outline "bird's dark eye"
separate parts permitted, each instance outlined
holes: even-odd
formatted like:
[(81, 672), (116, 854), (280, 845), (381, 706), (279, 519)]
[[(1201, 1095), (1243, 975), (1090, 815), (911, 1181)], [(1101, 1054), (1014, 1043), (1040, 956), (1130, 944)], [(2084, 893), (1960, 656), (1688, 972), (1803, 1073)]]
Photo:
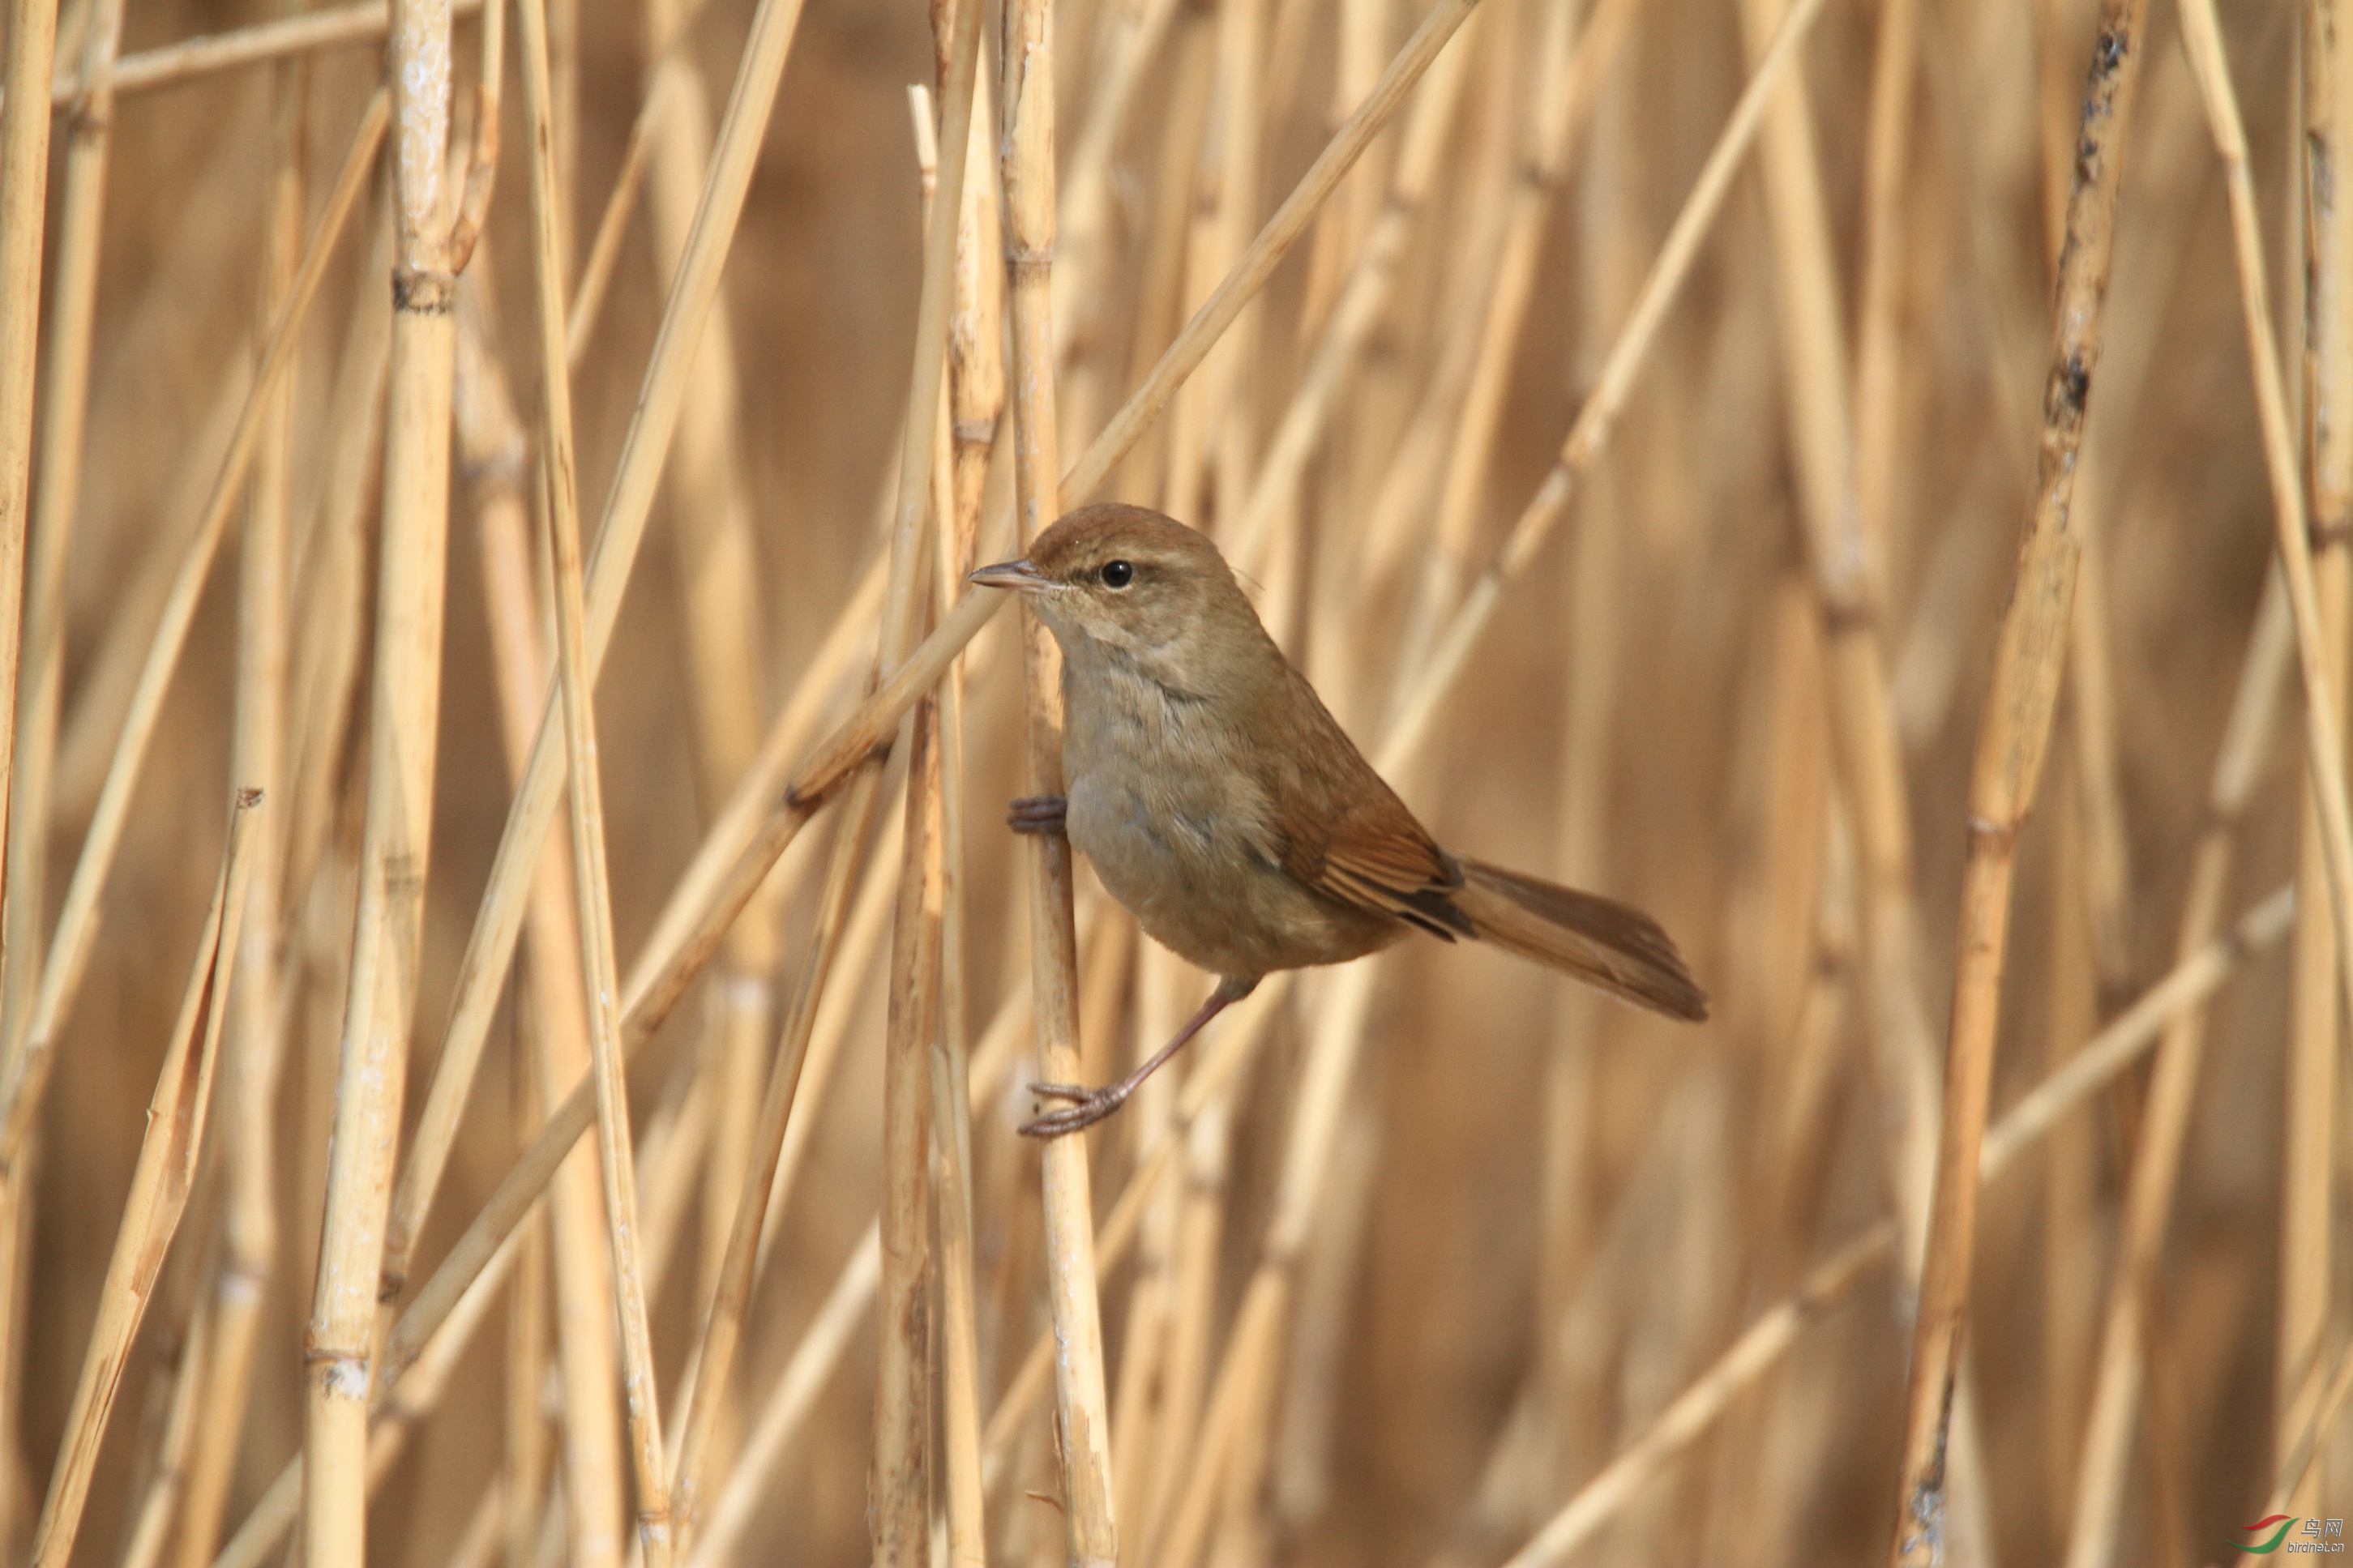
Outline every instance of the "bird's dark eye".
[(1131, 563), (1123, 559), (1116, 559), (1105, 563), (1100, 570), (1101, 580), (1108, 587), (1114, 590), (1124, 589), (1134, 580), (1134, 569)]

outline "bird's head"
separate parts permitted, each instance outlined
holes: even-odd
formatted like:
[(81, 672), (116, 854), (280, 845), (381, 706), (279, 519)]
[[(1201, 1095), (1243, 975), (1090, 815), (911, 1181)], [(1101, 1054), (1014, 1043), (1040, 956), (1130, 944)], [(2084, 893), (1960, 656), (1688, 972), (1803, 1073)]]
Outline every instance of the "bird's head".
[(1079, 638), (1144, 666), (1168, 685), (1197, 687), (1236, 662), (1261, 657), (1271, 649), (1254, 611), (1217, 548), (1205, 535), (1155, 510), (1120, 503), (1103, 503), (1072, 510), (1037, 536), (1027, 557), (984, 567), (970, 574), (972, 584), (1021, 593), (1071, 656)]

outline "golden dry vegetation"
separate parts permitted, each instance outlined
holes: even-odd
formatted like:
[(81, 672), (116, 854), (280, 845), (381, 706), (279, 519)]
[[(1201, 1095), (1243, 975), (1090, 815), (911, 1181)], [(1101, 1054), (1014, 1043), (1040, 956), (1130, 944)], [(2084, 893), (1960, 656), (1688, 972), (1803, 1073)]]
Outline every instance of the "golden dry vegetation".
[[(2353, 1513), (2345, 1039), (2353, 866), (2344, 764), (2353, 480), (2353, 207), (2337, 205), (2353, 112), (2353, 28), (2337, 0), (12, 0), (0, 154), (0, 691), (12, 690), (0, 1031), (0, 1554), (132, 1565), (955, 1563), (2205, 1564)], [(1264, 985), (1103, 1131), (1044, 1146), (1015, 1136), (1037, 1075), (1106, 1079), (1192, 1011), (1207, 981), (1155, 949), (1057, 846), (1006, 834), (1001, 805), (1057, 768), (1050, 655), (960, 572), (1094, 496), (1155, 504), (1217, 534), (1280, 640), (1443, 841), (1653, 910), (1714, 993), (1713, 1020), (1679, 1028), (1485, 951), (1430, 943)]]

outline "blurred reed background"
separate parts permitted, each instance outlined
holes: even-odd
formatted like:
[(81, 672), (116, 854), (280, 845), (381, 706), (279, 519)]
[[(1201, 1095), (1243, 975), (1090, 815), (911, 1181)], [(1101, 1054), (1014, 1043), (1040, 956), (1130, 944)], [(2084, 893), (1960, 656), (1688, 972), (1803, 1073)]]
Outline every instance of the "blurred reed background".
[[(8, 1562), (474, 1565), (998, 1563), (2193, 1564), (2237, 1560), (2247, 1520), (2353, 1516), (2341, 1048), (2348, 496), (2353, 495), (2353, 217), (2332, 200), (2353, 80), (2336, 1), (1594, 0), (1002, 0), (1004, 15), (826, 0), (558, 0), (311, 8), (298, 0), (13, 0), (0, 201), (0, 549), (21, 549), (0, 1035), (0, 1531)], [(1040, 1053), (1098, 1081), (1164, 1038), (1206, 985), (999, 813), (1052, 748), (1050, 671), (1001, 616), (933, 688), (987, 611), (957, 580), (1067, 506), (1104, 494), (1156, 505), (1217, 533), (1282, 644), (1444, 842), (1643, 904), (1676, 932), (1716, 1002), (1705, 1027), (1672, 1027), (1488, 952), (1429, 944), (1263, 988), (1101, 1131), (1045, 1148), (1016, 1138)], [(1948, 1440), (1936, 1375), (1967, 1306)]]

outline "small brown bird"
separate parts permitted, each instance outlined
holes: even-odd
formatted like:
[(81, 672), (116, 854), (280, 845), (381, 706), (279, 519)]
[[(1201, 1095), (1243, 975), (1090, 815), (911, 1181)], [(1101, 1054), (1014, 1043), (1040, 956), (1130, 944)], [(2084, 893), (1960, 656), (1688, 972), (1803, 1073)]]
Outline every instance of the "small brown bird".
[(1035, 1093), (1072, 1102), (1022, 1127), (1029, 1136), (1060, 1136), (1103, 1120), (1225, 1007), (1247, 995), (1268, 972), (1355, 960), (1418, 930), (1444, 941), (1482, 940), (1673, 1018), (1704, 1019), (1707, 1003), (1664, 931), (1640, 910), (1442, 850), (1370, 765), (1268, 634), (1223, 558), (1207, 537), (1161, 513), (1132, 505), (1101, 503), (1072, 511), (1036, 537), (1029, 556), (974, 571), (971, 583), (1019, 592), (1057, 639), (1064, 658), (1066, 796), (1016, 800), (1008, 819), (1018, 833), (1064, 833), (1148, 934), (1196, 965), (1223, 977), (1207, 1002), (1169, 1044), (1125, 1078), (1103, 1089), (1038, 1083)]

